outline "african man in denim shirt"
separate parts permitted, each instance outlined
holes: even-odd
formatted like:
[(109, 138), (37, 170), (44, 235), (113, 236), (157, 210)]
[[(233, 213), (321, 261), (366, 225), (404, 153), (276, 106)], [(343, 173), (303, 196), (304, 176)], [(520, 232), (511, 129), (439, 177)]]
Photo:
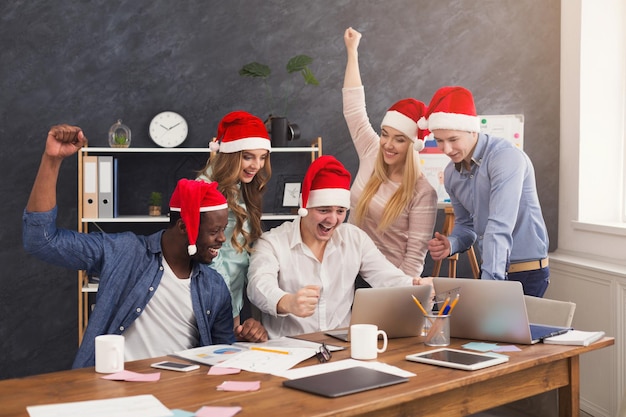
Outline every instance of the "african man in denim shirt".
[(121, 334), (125, 336), (125, 360), (135, 360), (147, 357), (161, 356), (192, 347), (234, 342), (230, 295), (222, 277), (209, 266), (225, 239), (224, 230), (227, 224), (226, 198), (217, 190), (217, 185), (184, 179), (179, 181), (170, 201), (171, 214), (169, 227), (150, 236), (139, 236), (129, 232), (113, 234), (101, 233), (82, 233), (56, 228), (56, 188), (60, 166), (65, 158), (77, 153), (88, 142), (80, 127), (65, 125), (52, 126), (48, 133), (45, 150), (23, 217), (23, 237), (25, 250), (42, 260), (71, 269), (84, 270), (101, 278), (95, 306), (73, 365), (75, 369), (94, 365), (94, 341), (96, 336), (103, 334)]

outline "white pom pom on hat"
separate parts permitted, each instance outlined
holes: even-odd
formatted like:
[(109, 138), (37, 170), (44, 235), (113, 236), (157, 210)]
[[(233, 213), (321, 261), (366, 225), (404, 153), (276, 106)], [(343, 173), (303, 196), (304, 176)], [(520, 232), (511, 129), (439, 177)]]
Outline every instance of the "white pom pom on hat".
[(219, 150), (220, 146), (219, 141), (218, 143), (216, 138), (210, 142), (209, 143), (209, 150), (212, 152), (216, 152)]

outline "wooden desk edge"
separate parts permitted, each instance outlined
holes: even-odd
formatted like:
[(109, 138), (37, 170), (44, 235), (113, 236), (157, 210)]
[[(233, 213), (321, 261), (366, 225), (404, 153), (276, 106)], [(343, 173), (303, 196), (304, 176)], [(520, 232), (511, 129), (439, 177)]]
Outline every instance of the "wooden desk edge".
[[(297, 409), (302, 416), (310, 415), (315, 416), (326, 415), (322, 409), (328, 409), (333, 403), (337, 415), (392, 415), (404, 409), (413, 409), (423, 403), (425, 398), (446, 398), (446, 391), (460, 392), (469, 387), (484, 385), (481, 381), (493, 381), (512, 373), (531, 374), (534, 367), (545, 369), (559, 362), (559, 369), (569, 368), (572, 372), (568, 384), (559, 388), (562, 409), (575, 411), (578, 404), (579, 385), (580, 379), (578, 367), (579, 355), (613, 345), (614, 337), (606, 337), (588, 346), (550, 345), (550, 353), (533, 359), (531, 354), (525, 359), (508, 370), (495, 367), (464, 374), (460, 371), (409, 362), (401, 367), (417, 374), (416, 378), (424, 377), (437, 369), (437, 381), (427, 387), (406, 387), (402, 384), (387, 388), (384, 395), (372, 396), (370, 392), (334, 399), (327, 399), (282, 387), (283, 379), (267, 374), (255, 374), (244, 372), (239, 376), (218, 377), (224, 379), (243, 380), (250, 379), (250, 374), (262, 382), (262, 390), (251, 393), (219, 393), (208, 395), (207, 388), (213, 386), (217, 379), (206, 379), (206, 366), (189, 374), (163, 371), (161, 382), (171, 381), (173, 385), (155, 385), (151, 383), (135, 383), (106, 381), (91, 368), (86, 368), (0, 381), (0, 398), (6, 408), (7, 416), (28, 416), (25, 406), (127, 396), (151, 392), (168, 407), (192, 410), (194, 406), (209, 405), (219, 406), (240, 405), (244, 407), (243, 416), (275, 409), (277, 417), (282, 412), (288, 414)], [(396, 339), (397, 349), (391, 347), (389, 361), (381, 360), (392, 365), (404, 364), (403, 357), (410, 350), (424, 350), (423, 346), (401, 342)], [(150, 372), (149, 364), (160, 359), (171, 359), (171, 356), (141, 360), (127, 363), (126, 369), (138, 372)], [(334, 361), (349, 357), (349, 350), (335, 353)], [(302, 401), (312, 404), (308, 413), (299, 408)], [(446, 386), (442, 381), (452, 374), (456, 382)], [(457, 339), (452, 347), (457, 347), (469, 341)], [(190, 392), (189, 387), (200, 386), (199, 392)], [(312, 359), (304, 362), (301, 366), (311, 365), (316, 362)], [(316, 335), (319, 341), (327, 339), (322, 335)], [(280, 395), (280, 405), (275, 402)], [(525, 347), (533, 350), (534, 345)]]

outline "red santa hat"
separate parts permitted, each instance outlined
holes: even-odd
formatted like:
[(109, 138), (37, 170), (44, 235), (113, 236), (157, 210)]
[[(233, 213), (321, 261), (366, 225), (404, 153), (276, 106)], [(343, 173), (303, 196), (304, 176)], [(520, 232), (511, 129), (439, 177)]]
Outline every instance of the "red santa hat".
[(219, 151), (223, 153), (232, 153), (245, 150), (260, 149), (264, 149), (271, 152), (271, 144), (269, 135), (262, 120), (255, 116), (244, 111), (234, 111), (224, 116), (218, 126), (217, 137), (209, 145), (210, 150), (214, 152)]
[(182, 219), (186, 226), (189, 243), (188, 250), (189, 255), (194, 255), (197, 251), (196, 243), (199, 232), (200, 218), (200, 213), (225, 209), (228, 207), (226, 199), (221, 192), (217, 190), (218, 182), (213, 182), (209, 183), (199, 180), (180, 179), (178, 182), (170, 200), (170, 211), (179, 212)]
[(418, 120), (423, 117), (426, 111), (426, 104), (412, 98), (406, 98), (397, 102), (388, 109), (382, 121), (381, 126), (388, 126), (398, 130), (408, 137), (413, 142), (415, 150), (420, 151), (424, 148), (424, 139), (428, 132), (418, 128)]
[(332, 156), (325, 155), (320, 157), (311, 163), (305, 175), (302, 186), (301, 207), (298, 211), (298, 214), (303, 217), (307, 216), (308, 212), (307, 208), (313, 207), (336, 206), (350, 208), (350, 187), (351, 175), (339, 161)]
[(423, 129), (427, 129), (431, 131), (439, 129), (454, 130), (470, 132), (480, 132), (480, 120), (477, 114), (472, 94), (469, 90), (458, 86), (447, 86), (439, 89), (432, 98), (425, 116), (419, 120), (418, 126)]

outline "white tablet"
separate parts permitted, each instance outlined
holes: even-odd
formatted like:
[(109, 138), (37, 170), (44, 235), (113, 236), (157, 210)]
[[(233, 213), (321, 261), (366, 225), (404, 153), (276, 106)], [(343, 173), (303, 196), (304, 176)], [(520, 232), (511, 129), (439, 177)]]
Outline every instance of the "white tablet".
[(453, 368), (465, 370), (476, 370), (506, 362), (509, 360), (508, 356), (490, 352), (482, 353), (464, 351), (446, 348), (437, 349), (413, 354), (405, 356), (407, 360), (417, 362)]

